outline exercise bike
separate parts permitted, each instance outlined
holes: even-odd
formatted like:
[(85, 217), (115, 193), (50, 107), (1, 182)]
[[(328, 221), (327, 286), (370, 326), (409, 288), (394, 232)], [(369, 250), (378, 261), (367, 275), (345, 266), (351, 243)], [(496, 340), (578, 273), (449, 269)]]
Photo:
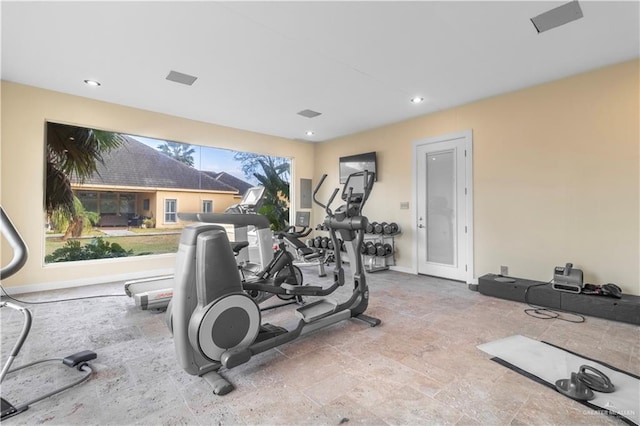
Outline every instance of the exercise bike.
[(373, 174), (366, 172), (353, 173), (346, 181), (341, 197), (345, 204), (332, 211), (330, 206), (340, 189), (335, 189), (326, 205), (318, 201), (316, 196), (327, 175), (323, 176), (313, 193), (314, 202), (324, 208), (327, 214), (325, 222), (335, 245), (339, 234), (345, 242), (353, 271), (353, 291), (347, 301), (341, 303), (326, 297), (345, 284), (341, 255), (337, 251), (332, 283), (329, 287), (262, 284), (254, 284), (254, 289), (296, 296), (319, 296), (318, 300), (304, 305), (294, 310), (298, 321), (295, 328), (289, 329), (261, 322), (261, 312), (254, 300), (245, 293), (236, 269), (236, 264), (224, 228), (217, 225), (202, 223), (189, 225), (183, 229), (176, 261), (174, 297), (167, 311), (167, 321), (173, 333), (178, 364), (189, 374), (203, 377), (211, 386), (215, 394), (224, 395), (234, 388), (218, 371), (223, 367), (229, 369), (250, 361), (253, 356), (294, 340), (308, 333), (350, 318), (357, 318), (373, 326), (379, 325), (381, 320), (365, 315), (369, 296), (360, 250), (368, 220), (361, 212), (373, 186)]
[[(42, 363), (53, 361), (61, 361), (64, 365), (85, 373), (82, 376), (59, 388), (20, 404), (12, 404), (2, 396), (1, 401), (1, 421), (30, 409), (30, 405), (75, 386), (89, 379), (93, 372), (92, 366), (87, 362), (97, 358), (96, 353), (88, 350), (76, 353), (64, 358), (45, 359), (36, 361), (11, 369), (13, 363), (26, 340), (30, 331), (32, 322), (32, 314), (28, 309), (13, 303), (5, 301), (0, 301), (0, 308), (10, 308), (20, 312), (24, 318), (22, 330), (5, 363), (0, 373), (0, 384), (8, 375)], [(28, 256), (28, 252), (26, 244), (0, 205), (0, 232), (7, 240), (13, 251), (13, 258), (8, 264), (0, 269), (0, 278), (5, 279), (17, 273), (26, 263)]]

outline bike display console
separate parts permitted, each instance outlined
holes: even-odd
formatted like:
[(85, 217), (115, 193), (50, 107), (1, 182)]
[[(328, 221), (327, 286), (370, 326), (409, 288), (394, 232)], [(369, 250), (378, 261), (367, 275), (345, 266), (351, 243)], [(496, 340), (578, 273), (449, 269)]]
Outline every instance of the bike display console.
[(507, 280), (496, 274), (487, 274), (479, 278), (478, 285), (478, 290), (481, 294), (524, 303), (526, 293), (527, 301), (532, 305), (587, 315), (617, 321), (640, 325), (640, 296), (623, 294), (621, 299), (602, 296), (572, 293), (554, 290), (550, 283), (511, 277)]

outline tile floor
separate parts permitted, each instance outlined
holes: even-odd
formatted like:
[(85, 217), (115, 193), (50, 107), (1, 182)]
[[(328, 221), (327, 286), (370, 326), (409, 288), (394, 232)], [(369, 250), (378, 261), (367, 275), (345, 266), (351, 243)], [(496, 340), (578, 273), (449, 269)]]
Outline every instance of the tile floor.
[[(29, 306), (35, 316), (32, 331), (14, 366), (45, 357), (65, 356), (89, 348), (99, 355), (93, 363), (96, 372), (90, 381), (34, 405), (27, 411), (2, 424), (165, 425), (272, 425), (337, 425), (341, 424), (394, 425), (458, 424), (462, 425), (585, 424), (622, 424), (621, 420), (594, 413), (574, 401), (492, 362), (476, 345), (515, 334), (547, 341), (640, 375), (640, 327), (589, 317), (584, 324), (535, 319), (523, 313), (524, 304), (488, 297), (467, 289), (462, 283), (389, 271), (367, 274), (372, 296), (368, 314), (382, 319), (382, 326), (373, 328), (354, 319), (343, 322), (257, 356), (240, 367), (221, 371), (237, 388), (227, 396), (214, 396), (203, 379), (188, 375), (176, 365), (172, 338), (161, 314), (137, 310), (132, 299), (121, 297)], [(54, 362), (17, 377), (9, 377), (2, 386), (3, 397), (18, 403), (63, 384), (76, 371)], [(121, 283), (23, 295), (25, 301), (124, 292)], [(21, 328), (21, 315), (3, 307), (1, 313), (3, 361)], [(265, 321), (283, 325), (293, 315), (291, 306), (264, 313)], [(305, 280), (318, 283), (327, 282), (315, 277), (316, 268), (304, 268)]]

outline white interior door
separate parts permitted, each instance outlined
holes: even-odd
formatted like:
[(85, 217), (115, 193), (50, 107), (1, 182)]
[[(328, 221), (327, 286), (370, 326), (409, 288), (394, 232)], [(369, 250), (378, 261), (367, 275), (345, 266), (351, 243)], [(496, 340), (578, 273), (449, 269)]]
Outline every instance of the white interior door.
[(464, 281), (469, 283), (473, 280), (472, 219), (471, 185), (472, 181), (472, 152), (471, 131), (414, 142), (415, 171), (415, 217), (417, 273)]

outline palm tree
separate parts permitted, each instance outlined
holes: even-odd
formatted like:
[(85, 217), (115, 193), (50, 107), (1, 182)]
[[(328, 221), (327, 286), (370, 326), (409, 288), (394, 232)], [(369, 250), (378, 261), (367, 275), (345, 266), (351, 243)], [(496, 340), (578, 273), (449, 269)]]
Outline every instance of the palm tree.
[(160, 151), (166, 155), (179, 161), (191, 167), (195, 166), (194, 165), (194, 160), (193, 156), (196, 151), (191, 145), (182, 143), (165, 141), (167, 142), (162, 144), (157, 147)]
[(258, 212), (268, 217), (270, 221), (272, 230), (277, 231), (286, 229), (289, 217), (289, 182), (285, 179), (289, 176), (290, 166), (288, 162), (279, 162), (277, 157), (267, 157), (257, 160), (263, 171), (264, 175), (256, 172), (253, 174), (259, 182), (265, 187), (264, 201)]
[(124, 141), (121, 135), (115, 133), (54, 123), (47, 123), (47, 142), (45, 207), (48, 215), (52, 214), (54, 210), (58, 210), (69, 218), (70, 223), (63, 239), (67, 239), (69, 235), (79, 235), (82, 229), (82, 218), (77, 213), (74, 203), (74, 195), (71, 185), (72, 181), (83, 183), (85, 179), (97, 172), (97, 163), (103, 163), (103, 153), (120, 146)]
[[(246, 178), (248, 178), (262, 168), (261, 161), (266, 163), (273, 167), (279, 166), (283, 164), (289, 164), (289, 159), (282, 157), (278, 157), (248, 152), (235, 152), (234, 156), (234, 160), (239, 161), (242, 165), (242, 170)], [(285, 171), (283, 170), (280, 176), (283, 179), (288, 182), (290, 180), (289, 175), (289, 169), (287, 166)]]

